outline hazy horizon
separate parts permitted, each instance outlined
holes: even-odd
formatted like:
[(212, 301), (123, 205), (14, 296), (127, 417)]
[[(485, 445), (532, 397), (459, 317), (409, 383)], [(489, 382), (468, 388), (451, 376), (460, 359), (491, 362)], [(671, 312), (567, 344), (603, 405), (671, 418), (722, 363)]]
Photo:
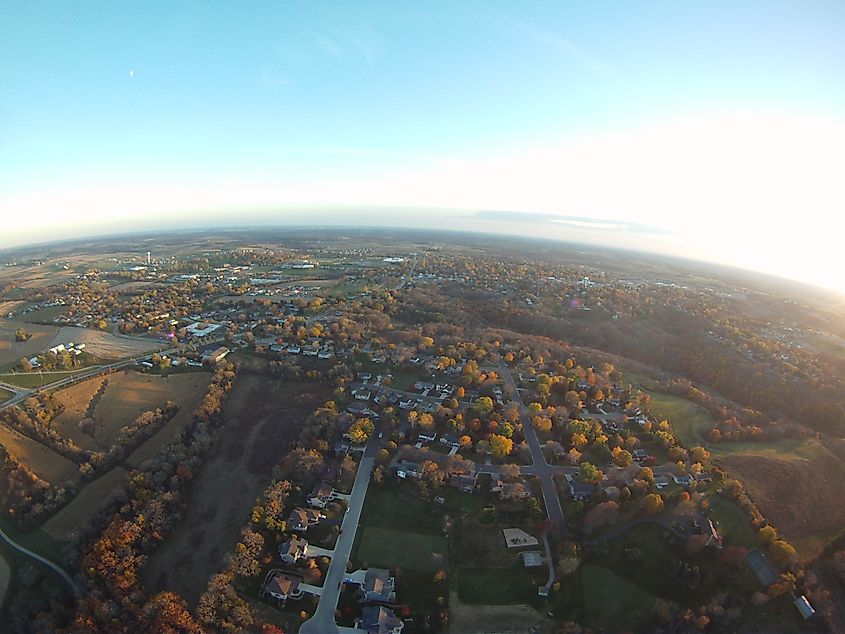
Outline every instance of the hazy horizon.
[(645, 2), (569, 5), (543, 0), (524, 3), (463, 1), (425, 4), (265, 3), (244, 7), (157, 3), (134, 7), (97, 3), (75, 6), (55, 2), (0, 7), (2, 23), (15, 26), (0, 39), (0, 208), (6, 221), (0, 247), (120, 231), (239, 223), (350, 224), (471, 230), (613, 244), (735, 266), (844, 291), (839, 250), (845, 204), (839, 165), (845, 141), (845, 38), (842, 33), (845, 5), (831, 1), (776, 5), (766, 2), (657, 5)]

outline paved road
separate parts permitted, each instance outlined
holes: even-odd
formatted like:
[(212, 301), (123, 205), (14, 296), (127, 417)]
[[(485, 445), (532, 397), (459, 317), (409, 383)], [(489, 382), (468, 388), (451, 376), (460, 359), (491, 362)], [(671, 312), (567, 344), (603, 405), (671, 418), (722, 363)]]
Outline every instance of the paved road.
[(415, 252), (413, 255), (413, 261), (411, 266), (407, 274), (403, 277), (401, 281), (394, 289), (394, 291), (402, 290), (407, 283), (412, 277), (416, 267), (417, 263), (417, 255)]
[(75, 595), (77, 592), (77, 588), (75, 583), (71, 577), (61, 568), (53, 562), (30, 550), (16, 543), (0, 528), (0, 538), (8, 544), (11, 548), (40, 563), (48, 567), (63, 579), (71, 589)]
[[(18, 403), (39, 391), (49, 391), (62, 388), (101, 373), (120, 369), (133, 364), (142, 359), (148, 358), (151, 353), (146, 354), (104, 365), (93, 366), (72, 375), (49, 384), (46, 384), (37, 389), (25, 388), (16, 387), (17, 392), (15, 396), (1, 405), (0, 406), (0, 411)], [(172, 349), (160, 351), (160, 354), (169, 355), (178, 352), (177, 347)], [(49, 374), (47, 371), (42, 374)]]
[(346, 565), (350, 558), (370, 477), (374, 466), (374, 458), (379, 448), (378, 439), (374, 436), (370, 441), (360, 462), (347, 508), (328, 571), (325, 576), (322, 593), (315, 614), (301, 625), (300, 630), (301, 634), (333, 634), (340, 631), (335, 621), (335, 613), (340, 593), (340, 586), (346, 574)]
[[(539, 439), (527, 408), (523, 402), (509, 368), (502, 363), (498, 367), (498, 373), (504, 380), (512, 401), (518, 405), (524, 434), (531, 453), (533, 464), (522, 468), (523, 473), (535, 475), (540, 481), (546, 509), (550, 524), (549, 530), (556, 529), (560, 535), (568, 536), (569, 532), (564, 516), (554, 479), (555, 473), (564, 473), (563, 468), (550, 465), (546, 462)], [(555, 579), (555, 573), (548, 536), (547, 530), (543, 538), (549, 572), (549, 576), (546, 585), (540, 589), (541, 596), (548, 596)]]
[(500, 364), (498, 371), (504, 380), (512, 401), (518, 404), (524, 435), (530, 450), (533, 462), (530, 468), (532, 473), (539, 478), (549, 519), (552, 525), (563, 535), (568, 535), (568, 527), (566, 523), (553, 477), (557, 473), (567, 473), (560, 468), (550, 465), (546, 462), (539, 439), (534, 428), (527, 408), (523, 402), (509, 368)]

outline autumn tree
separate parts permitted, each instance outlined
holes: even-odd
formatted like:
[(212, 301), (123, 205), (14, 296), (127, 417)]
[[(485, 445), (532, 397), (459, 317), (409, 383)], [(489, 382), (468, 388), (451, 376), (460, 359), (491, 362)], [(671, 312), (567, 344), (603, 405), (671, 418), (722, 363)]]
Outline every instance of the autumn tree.
[(367, 418), (362, 418), (357, 420), (351, 425), (346, 434), (350, 441), (357, 444), (362, 444), (367, 442), (374, 431), (374, 424)]
[(513, 440), (503, 435), (496, 434), (492, 434), (489, 439), (490, 447), (493, 457), (502, 458), (510, 454), (513, 449)]
[(623, 450), (617, 447), (611, 452), (613, 456), (613, 460), (616, 465), (623, 468), (627, 468), (633, 463), (633, 458), (632, 453), (626, 450)]
[(543, 433), (547, 433), (551, 431), (552, 427), (552, 422), (551, 418), (543, 416), (538, 415), (533, 418), (533, 423), (537, 431)]
[(480, 416), (486, 415), (493, 411), (493, 399), (487, 396), (482, 396), (477, 399), (473, 405), (473, 410)]
[(775, 540), (777, 536), (777, 532), (775, 528), (769, 525), (761, 527), (758, 532), (758, 536), (762, 544), (769, 546)]
[(783, 539), (774, 540), (769, 547), (769, 554), (773, 561), (782, 566), (788, 566), (795, 560), (796, 554), (795, 548)]
[(240, 576), (249, 577), (257, 575), (260, 571), (260, 564), (257, 559), (261, 552), (264, 543), (264, 539), (262, 535), (249, 529), (242, 530), (242, 540), (236, 544), (235, 551), (232, 557), (231, 564), (233, 571)]
[(590, 462), (586, 461), (580, 464), (580, 477), (583, 482), (596, 484), (601, 481), (603, 474), (601, 470)]
[(612, 500), (598, 504), (587, 512), (584, 517), (583, 523), (584, 531), (589, 534), (598, 527), (615, 523), (619, 515), (619, 504)]
[(646, 495), (642, 503), (642, 507), (645, 513), (651, 515), (656, 514), (663, 510), (664, 506), (664, 502), (661, 496), (656, 493), (651, 493)]

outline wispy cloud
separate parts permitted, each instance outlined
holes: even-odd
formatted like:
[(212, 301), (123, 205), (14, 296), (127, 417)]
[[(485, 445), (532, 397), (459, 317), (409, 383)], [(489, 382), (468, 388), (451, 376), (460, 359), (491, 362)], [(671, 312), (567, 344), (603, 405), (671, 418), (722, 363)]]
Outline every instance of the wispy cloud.
[(323, 54), (339, 60), (346, 58), (347, 54), (347, 47), (337, 40), (322, 33), (314, 33), (310, 35), (311, 43)]
[(290, 77), (280, 72), (270, 65), (265, 65), (259, 70), (256, 81), (260, 87), (267, 88), (275, 88), (291, 86), (296, 83)]
[(482, 23), (493, 29), (511, 34), (515, 33), (530, 42), (543, 47), (550, 51), (562, 53), (581, 67), (597, 75), (608, 76), (612, 74), (612, 69), (602, 60), (589, 53), (565, 36), (548, 28), (539, 26), (516, 17), (496, 7), (474, 0), (470, 0), (470, 4), (478, 10), (476, 14)]

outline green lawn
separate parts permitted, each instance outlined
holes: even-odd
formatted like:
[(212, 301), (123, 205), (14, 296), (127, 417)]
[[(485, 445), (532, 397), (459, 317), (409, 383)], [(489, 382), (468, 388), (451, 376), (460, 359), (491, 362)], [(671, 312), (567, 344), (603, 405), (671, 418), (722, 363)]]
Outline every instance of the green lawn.
[[(585, 564), (599, 566), (609, 569), (633, 585), (654, 596), (673, 601), (685, 606), (699, 605), (718, 591), (742, 593), (753, 589), (753, 580), (745, 575), (737, 575), (735, 571), (728, 570), (719, 560), (719, 553), (714, 549), (707, 549), (696, 555), (690, 556), (686, 554), (684, 544), (665, 529), (650, 524), (635, 526), (619, 537), (604, 545), (595, 547), (585, 559)], [(700, 574), (697, 583), (690, 583), (679, 577), (680, 569), (683, 564), (699, 568)]]
[(585, 621), (588, 626), (613, 631), (633, 630), (637, 631), (647, 626), (652, 617), (656, 600), (654, 596), (604, 567), (588, 565), (581, 569), (581, 580), (583, 591)]
[(448, 558), (448, 544), (445, 536), (410, 532), (373, 527), (362, 527), (359, 534), (357, 550), (354, 559), (362, 565), (390, 568), (397, 567), (421, 571), (428, 570), (432, 571), (444, 566)]
[(657, 392), (650, 392), (651, 398), (649, 408), (654, 417), (658, 420), (669, 420), (679, 440), (687, 447), (706, 444), (705, 433), (714, 426), (715, 421), (709, 413), (698, 405), (686, 399)]
[(5, 402), (14, 396), (14, 395), (15, 394), (8, 390), (1, 388), (0, 389), (0, 403), (4, 403)]
[(748, 548), (752, 548), (758, 545), (755, 529), (751, 525), (747, 516), (740, 506), (731, 500), (726, 499), (717, 495), (709, 496), (710, 504), (710, 517), (718, 523), (718, 529), (724, 540), (726, 545), (742, 546)]
[(361, 525), (411, 532), (442, 534), (442, 516), (431, 509), (431, 504), (413, 496), (413, 485), (409, 483), (398, 483), (390, 481), (380, 485), (370, 485), (362, 513)]

